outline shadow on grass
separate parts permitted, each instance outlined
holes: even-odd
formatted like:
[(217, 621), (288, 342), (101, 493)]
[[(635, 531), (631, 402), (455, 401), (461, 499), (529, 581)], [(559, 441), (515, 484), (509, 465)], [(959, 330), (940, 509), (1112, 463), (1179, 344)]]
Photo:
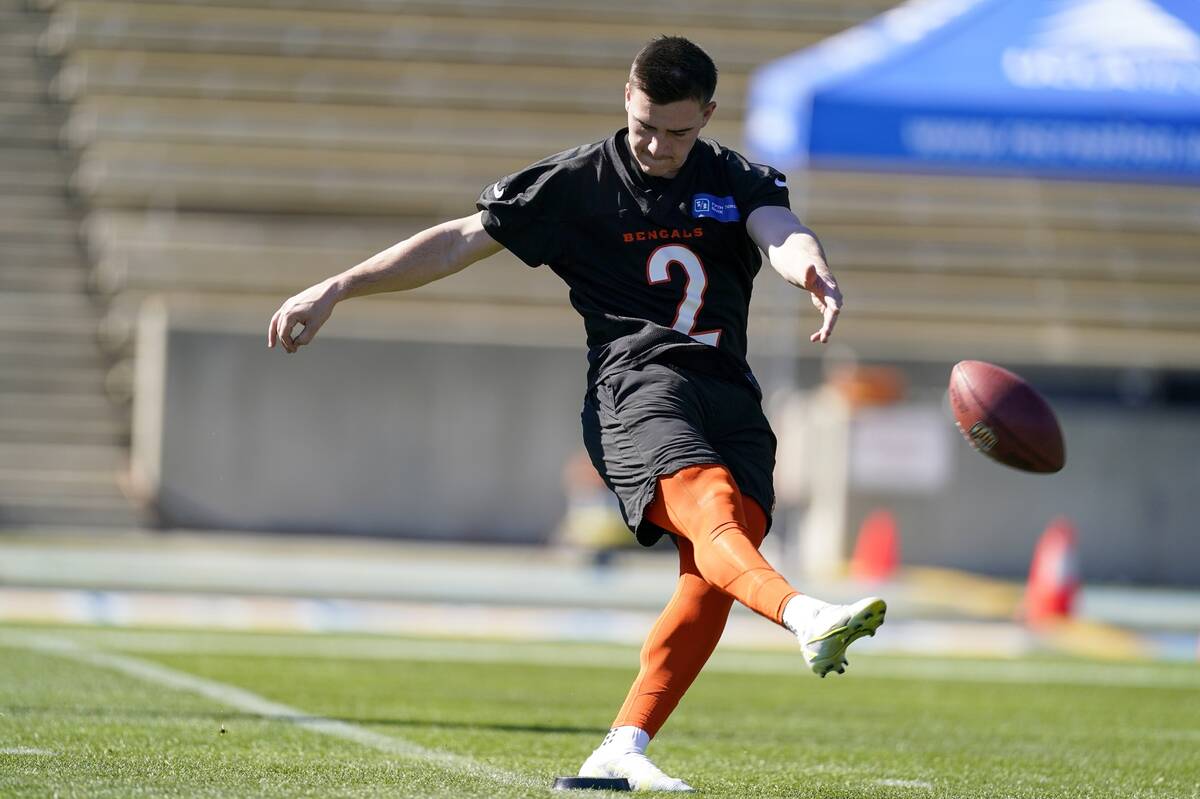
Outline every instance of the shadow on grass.
[(416, 729), (465, 729), (542, 734), (548, 733), (602, 735), (608, 732), (608, 728), (541, 724), (516, 724), (484, 721), (468, 721), (305, 715), (294, 716), (258, 714), (236, 711), (175, 711), (150, 708), (122, 708), (84, 707), (68, 708), (48, 706), (0, 706), (0, 715), (25, 716), (51, 716), (98, 719), (109, 721), (123, 720), (210, 721), (214, 722), (247, 721), (296, 723), (323, 721), (333, 721), (362, 726), (377, 726)]

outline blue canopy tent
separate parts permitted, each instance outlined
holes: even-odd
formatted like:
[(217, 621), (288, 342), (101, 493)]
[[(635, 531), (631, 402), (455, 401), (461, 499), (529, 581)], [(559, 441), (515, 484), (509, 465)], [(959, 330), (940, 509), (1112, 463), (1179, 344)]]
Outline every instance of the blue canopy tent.
[(914, 0), (808, 49), (766, 65), (751, 81), (746, 136), (753, 157), (784, 169), (808, 165), (833, 168), (922, 171), (1012, 173), (1062, 177), (1200, 183), (1200, 3), (1196, 0)]

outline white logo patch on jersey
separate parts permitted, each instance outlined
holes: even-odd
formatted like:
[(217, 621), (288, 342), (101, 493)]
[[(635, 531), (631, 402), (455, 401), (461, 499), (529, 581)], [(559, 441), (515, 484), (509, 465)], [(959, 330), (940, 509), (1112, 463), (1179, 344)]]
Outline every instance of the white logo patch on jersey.
[(493, 194), (496, 199), (501, 199), (504, 193), (505, 187), (499, 181), (494, 184), (493, 189)]

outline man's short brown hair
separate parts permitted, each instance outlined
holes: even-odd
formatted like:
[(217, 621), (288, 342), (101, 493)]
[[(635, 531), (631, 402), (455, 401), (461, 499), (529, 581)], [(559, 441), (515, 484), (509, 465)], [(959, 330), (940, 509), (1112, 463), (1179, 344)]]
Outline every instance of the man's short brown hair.
[(630, 72), (630, 84), (644, 93), (655, 105), (662, 105), (693, 98), (703, 106), (712, 100), (717, 82), (717, 67), (706, 52), (686, 38), (675, 36), (660, 35), (648, 42), (635, 57)]

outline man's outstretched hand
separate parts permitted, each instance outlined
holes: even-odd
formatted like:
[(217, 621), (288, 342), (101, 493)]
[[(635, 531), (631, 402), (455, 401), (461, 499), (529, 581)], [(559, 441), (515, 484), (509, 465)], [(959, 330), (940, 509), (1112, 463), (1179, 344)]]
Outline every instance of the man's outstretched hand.
[[(285, 301), (271, 319), (268, 331), (268, 347), (273, 348), (278, 341), (288, 353), (295, 353), (299, 347), (311, 342), (320, 328), (330, 316), (337, 301), (333, 291), (326, 283), (320, 283), (309, 288)], [(292, 335), (297, 325), (303, 326), (298, 335)]]
[(836, 281), (828, 269), (820, 270), (813, 264), (809, 264), (805, 274), (805, 287), (810, 293), (813, 304), (822, 315), (823, 319), (822, 327), (809, 337), (812, 342), (826, 343), (830, 338), (843, 304), (843, 298)]

